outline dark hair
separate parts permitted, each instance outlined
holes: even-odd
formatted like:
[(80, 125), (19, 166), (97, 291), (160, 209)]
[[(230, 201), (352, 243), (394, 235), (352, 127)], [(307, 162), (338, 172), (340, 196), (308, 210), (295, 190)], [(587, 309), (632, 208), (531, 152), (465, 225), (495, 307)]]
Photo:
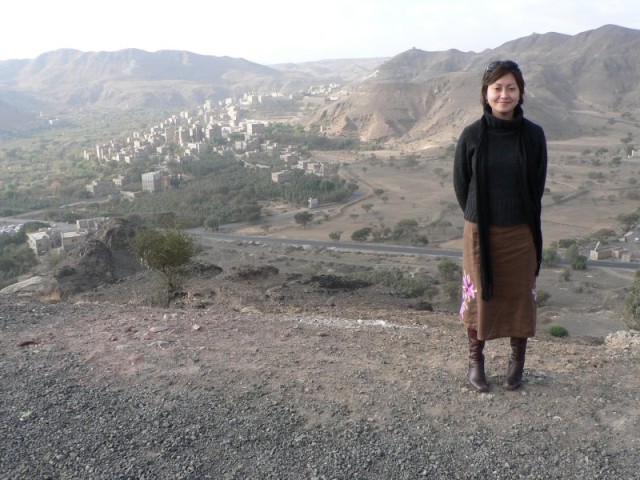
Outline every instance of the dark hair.
[(488, 87), (506, 74), (512, 74), (514, 77), (520, 91), (520, 96), (518, 105), (522, 105), (524, 98), (525, 88), (525, 84), (522, 73), (517, 63), (510, 60), (506, 60), (504, 61), (492, 61), (487, 67), (482, 77), (481, 98), (481, 103), (484, 107), (487, 103), (487, 95)]

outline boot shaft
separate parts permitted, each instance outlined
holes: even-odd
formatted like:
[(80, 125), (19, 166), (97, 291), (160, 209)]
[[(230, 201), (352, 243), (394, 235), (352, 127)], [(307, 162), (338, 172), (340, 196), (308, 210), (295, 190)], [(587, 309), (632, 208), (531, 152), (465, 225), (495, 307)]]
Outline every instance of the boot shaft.
[(510, 342), (512, 351), (507, 372), (503, 386), (508, 390), (515, 390), (521, 387), (522, 383), (525, 361), (526, 354), (527, 338), (514, 338), (512, 337)]
[(525, 364), (524, 363), (526, 354), (527, 343), (528, 339), (526, 338), (520, 338), (510, 337), (511, 355), (511, 361)]
[(468, 329), (469, 351), (469, 360), (474, 361), (484, 361), (483, 350), (485, 345), (485, 341), (478, 340), (476, 330)]
[(485, 392), (489, 390), (489, 386), (486, 379), (484, 368), (484, 361), (483, 350), (485, 342), (477, 339), (477, 331), (469, 329), (468, 331), (469, 345), (469, 371), (468, 375), (470, 384), (479, 392)]

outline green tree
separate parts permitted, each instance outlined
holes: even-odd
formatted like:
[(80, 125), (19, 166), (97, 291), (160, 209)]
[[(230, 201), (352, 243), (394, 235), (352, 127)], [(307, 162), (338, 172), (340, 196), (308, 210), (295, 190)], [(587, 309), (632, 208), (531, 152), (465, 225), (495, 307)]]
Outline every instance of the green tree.
[(445, 293), (449, 303), (452, 306), (458, 306), (460, 301), (461, 293), (461, 288), (459, 282), (450, 281), (444, 284), (442, 288), (443, 292)]
[(220, 227), (221, 220), (220, 217), (212, 216), (209, 217), (205, 219), (204, 225), (206, 228), (210, 228), (213, 231), (218, 231)]
[(353, 232), (351, 236), (352, 240), (356, 241), (360, 241), (362, 242), (366, 241), (371, 233), (371, 229), (370, 227), (367, 227), (360, 229)]
[(335, 231), (330, 233), (329, 234), (329, 238), (332, 240), (337, 242), (340, 241), (341, 236), (342, 232), (340, 231)]
[(585, 270), (587, 266), (587, 257), (583, 255), (577, 255), (577, 257), (572, 261), (571, 265), (573, 270)]
[(301, 224), (304, 229), (308, 223), (313, 219), (313, 214), (309, 212), (303, 211), (305, 212), (299, 212), (294, 215), (294, 219), (297, 224)]
[(187, 274), (185, 266), (200, 250), (192, 237), (181, 231), (173, 230), (163, 231), (148, 229), (141, 229), (135, 234), (130, 243), (131, 252), (150, 268), (161, 273), (165, 281), (166, 293), (166, 305), (179, 288), (182, 280)]
[(373, 204), (368, 203), (366, 204), (361, 205), (361, 208), (366, 211), (365, 212), (369, 213), (374, 206)]
[(579, 251), (578, 247), (576, 243), (575, 243), (573, 244), (572, 244), (566, 248), (565, 257), (568, 262), (572, 264), (576, 261), (579, 256)]
[(541, 289), (537, 289), (537, 303), (539, 307), (543, 306), (550, 300), (551, 296), (551, 294), (545, 290)]
[(571, 246), (576, 244), (577, 243), (575, 239), (560, 239), (557, 243), (558, 247), (561, 248), (568, 248)]
[(613, 229), (602, 228), (595, 232), (591, 235), (592, 238), (603, 243), (605, 243), (609, 240), (613, 238), (616, 238), (616, 233)]
[(392, 235), (395, 240), (401, 237), (406, 234), (412, 233), (416, 231), (418, 227), (418, 222), (414, 219), (402, 219), (396, 223), (396, 224), (393, 228)]
[(427, 236), (422, 234), (417, 236), (412, 240), (412, 244), (417, 245), (424, 246), (429, 244), (429, 241)]

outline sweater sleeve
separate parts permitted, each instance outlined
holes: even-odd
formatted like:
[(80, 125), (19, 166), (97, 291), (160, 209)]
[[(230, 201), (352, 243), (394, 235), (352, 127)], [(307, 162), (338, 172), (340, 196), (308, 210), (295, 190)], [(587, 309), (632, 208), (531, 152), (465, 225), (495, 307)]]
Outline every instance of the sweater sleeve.
[(465, 211), (469, 190), (470, 183), (472, 175), (471, 159), (472, 153), (472, 149), (469, 143), (469, 130), (467, 127), (462, 133), (457, 143), (454, 157), (453, 178), (454, 189), (459, 205), (463, 212)]
[(537, 176), (538, 174), (538, 184), (540, 199), (541, 199), (543, 195), (546, 182), (548, 157), (547, 156), (547, 145), (544, 130), (540, 127), (539, 161), (538, 168)]

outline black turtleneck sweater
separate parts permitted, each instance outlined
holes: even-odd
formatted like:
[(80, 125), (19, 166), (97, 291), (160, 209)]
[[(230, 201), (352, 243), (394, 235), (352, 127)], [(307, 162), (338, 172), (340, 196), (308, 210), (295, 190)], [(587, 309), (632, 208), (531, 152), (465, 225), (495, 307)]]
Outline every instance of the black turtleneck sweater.
[(453, 178), (455, 193), (465, 219), (478, 224), (480, 232), (481, 267), (483, 278), (483, 298), (490, 300), (492, 280), (491, 256), (488, 229), (489, 225), (512, 225), (524, 223), (530, 225), (536, 249), (538, 265), (536, 276), (539, 271), (542, 256), (541, 203), (546, 178), (547, 162), (547, 147), (543, 128), (523, 117), (522, 109), (517, 106), (513, 120), (504, 120), (494, 117), (488, 104), (482, 118), (465, 128), (459, 138), (455, 152)]
[[(545, 136), (542, 128), (523, 117), (522, 110), (518, 107), (515, 120), (504, 120), (494, 117), (488, 110), (483, 113), (488, 126), (486, 172), (486, 183), (485, 187), (488, 198), (490, 225), (510, 225), (528, 222), (525, 202), (539, 203), (544, 191), (547, 163), (547, 152)], [(481, 119), (464, 128), (457, 145), (454, 163), (454, 189), (465, 219), (475, 223), (477, 219), (477, 184), (475, 176), (476, 155), (480, 137)], [(519, 131), (520, 127), (530, 140), (527, 155), (527, 172), (521, 172), (519, 158), (522, 154), (520, 149)], [(524, 175), (535, 175), (536, 192), (522, 192), (519, 176)], [(525, 194), (534, 195), (539, 198), (525, 198)]]

